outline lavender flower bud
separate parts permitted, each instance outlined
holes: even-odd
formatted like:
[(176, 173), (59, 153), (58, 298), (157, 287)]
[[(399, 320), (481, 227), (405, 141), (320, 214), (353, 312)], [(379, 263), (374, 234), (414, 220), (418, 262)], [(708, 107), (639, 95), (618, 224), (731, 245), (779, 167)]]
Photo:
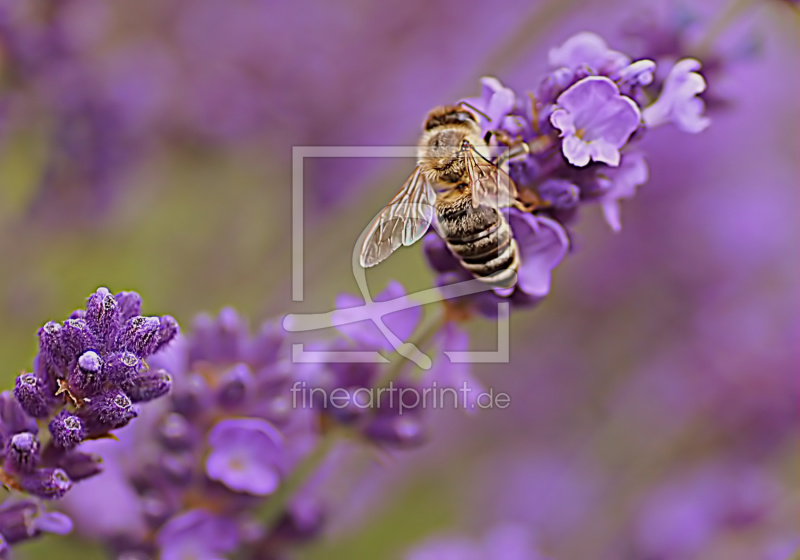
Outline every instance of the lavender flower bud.
[(158, 435), (161, 442), (167, 449), (174, 450), (184, 450), (192, 448), (198, 441), (199, 437), (196, 431), (186, 418), (181, 414), (173, 412), (165, 416), (158, 427)]
[(37, 437), (33, 433), (27, 432), (21, 432), (13, 436), (6, 445), (5, 460), (2, 466), (11, 472), (18, 473), (30, 473), (35, 469), (39, 462), (39, 442)]
[(193, 416), (202, 412), (212, 405), (212, 394), (211, 389), (203, 377), (198, 374), (189, 374), (179, 391), (173, 392), (172, 397), (174, 410), (179, 413), (190, 418)]
[(220, 405), (225, 408), (233, 408), (242, 404), (245, 400), (249, 391), (253, 386), (254, 380), (249, 368), (244, 364), (237, 364), (223, 375), (219, 385), (217, 399)]
[(148, 356), (154, 352), (159, 342), (159, 331), (161, 327), (161, 323), (158, 317), (149, 317), (137, 316), (127, 321), (123, 326), (117, 339), (117, 344), (121, 349), (130, 351), (142, 357)]
[(44, 499), (60, 499), (71, 488), (72, 482), (64, 470), (58, 468), (54, 469), (40, 469), (20, 478), (20, 485), (25, 492)]
[(94, 476), (102, 472), (102, 459), (98, 454), (73, 451), (63, 456), (59, 461), (58, 465), (68, 476), (73, 481), (80, 481)]
[(39, 329), (39, 346), (42, 357), (43, 355), (48, 366), (53, 368), (58, 372), (62, 372), (66, 370), (69, 364), (68, 358), (65, 354), (61, 339), (62, 335), (62, 325), (56, 322), (50, 321)]
[(94, 335), (100, 349), (107, 350), (109, 345), (115, 341), (121, 322), (119, 304), (107, 288), (99, 288), (96, 292), (89, 297), (86, 309), (86, 322), (89, 329)]
[(70, 388), (82, 395), (89, 395), (101, 389), (103, 381), (101, 374), (103, 365), (101, 357), (94, 351), (89, 350), (80, 355), (75, 366), (70, 373), (68, 380)]
[(195, 463), (195, 459), (192, 453), (181, 452), (177, 453), (164, 453), (160, 458), (159, 464), (164, 475), (175, 484), (180, 485), (187, 485), (191, 483)]
[(124, 392), (117, 390), (112, 390), (93, 396), (83, 408), (79, 410), (79, 414), (84, 421), (84, 425), (88, 436), (98, 436), (125, 425), (132, 419), (137, 416), (137, 412), (132, 406), (131, 400)]
[(43, 390), (42, 383), (33, 373), (26, 373), (17, 377), (14, 390), (14, 396), (26, 413), (35, 418), (42, 418), (47, 417), (49, 413), (49, 409), (46, 396)]
[[(163, 496), (156, 492), (152, 491), (147, 491), (141, 497), (141, 509), (144, 516), (148, 523), (155, 527), (160, 527), (167, 522), (170, 517), (176, 513), (177, 508), (171, 505)], [(138, 559), (138, 557), (132, 557), (131, 560)]]
[(114, 296), (119, 305), (119, 310), (121, 321), (124, 322), (141, 314), (142, 299), (138, 293), (129, 291), (123, 291)]
[(158, 336), (158, 342), (155, 348), (154, 352), (157, 352), (173, 340), (179, 332), (179, 326), (176, 320), (172, 316), (166, 315), (160, 317), (160, 322)]
[[(38, 507), (34, 502), (26, 500), (8, 505), (5, 502), (0, 510), (0, 534), (5, 537), (4, 541), (6, 545), (11, 544), (29, 539), (35, 534), (35, 529), (33, 525), (33, 519), (38, 511)], [(0, 553), (3, 548), (0, 545)]]
[(19, 403), (14, 397), (10, 391), (5, 391), (0, 394), (0, 431), (4, 440), (12, 434), (24, 431), (37, 432), (37, 425), (35, 420), (26, 414)]
[[(96, 346), (95, 340), (84, 319), (69, 319), (64, 322), (61, 333), (62, 349), (65, 357), (66, 365), (68, 369), (74, 361), (86, 351), (92, 349)], [(62, 374), (66, 377), (66, 372), (62, 370)]]
[(78, 445), (83, 439), (85, 435), (83, 423), (80, 418), (63, 409), (49, 424), (49, 428), (54, 445), (62, 449), (67, 450), (71, 449)]
[(131, 352), (124, 351), (114, 353), (108, 356), (103, 371), (103, 378), (114, 386), (122, 386), (131, 378), (136, 375), (142, 364), (138, 356)]
[(153, 373), (147, 373), (139, 375), (122, 385), (131, 401), (135, 403), (149, 401), (162, 396), (168, 393), (172, 385), (172, 380), (169, 374), (165, 370), (161, 369)]

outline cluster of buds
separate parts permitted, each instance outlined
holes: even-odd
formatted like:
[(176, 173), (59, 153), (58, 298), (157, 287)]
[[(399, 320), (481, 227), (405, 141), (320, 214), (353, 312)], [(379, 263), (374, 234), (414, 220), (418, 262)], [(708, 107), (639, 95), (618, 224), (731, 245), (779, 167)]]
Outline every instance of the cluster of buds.
[(18, 375), (13, 392), (0, 393), (0, 434), (3, 450), (0, 480), (7, 487), (44, 499), (59, 499), (69, 490), (73, 482), (101, 473), (100, 457), (77, 449), (82, 441), (113, 436), (110, 431), (126, 426), (138, 413), (134, 403), (148, 401), (166, 394), (171, 388), (171, 377), (163, 370), (151, 371), (144, 360), (173, 340), (178, 332), (178, 325), (171, 316), (147, 317), (140, 315), (141, 297), (132, 291), (113, 295), (105, 288), (101, 288), (89, 297), (85, 310), (74, 311), (64, 323), (48, 322), (39, 331), (39, 352), (34, 361), (33, 372)]

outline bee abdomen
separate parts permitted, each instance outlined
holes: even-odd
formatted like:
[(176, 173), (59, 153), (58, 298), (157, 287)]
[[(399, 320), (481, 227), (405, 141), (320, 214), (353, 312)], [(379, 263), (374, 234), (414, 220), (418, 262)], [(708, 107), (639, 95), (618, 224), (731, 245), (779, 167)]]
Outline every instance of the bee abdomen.
[(508, 288), (513, 286), (519, 266), (518, 248), (508, 223), (499, 212), (494, 214), (495, 218), (493, 223), (485, 224), (483, 228), (472, 234), (457, 236), (447, 236), (446, 241), (451, 250), (465, 268), (480, 280), (499, 288)]

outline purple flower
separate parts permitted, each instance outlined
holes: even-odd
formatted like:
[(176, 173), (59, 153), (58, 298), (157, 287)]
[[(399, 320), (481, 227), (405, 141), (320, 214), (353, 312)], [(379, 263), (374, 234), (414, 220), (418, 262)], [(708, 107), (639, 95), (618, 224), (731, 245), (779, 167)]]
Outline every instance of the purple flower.
[(220, 560), (224, 554), (231, 552), (238, 546), (240, 538), (236, 524), (232, 519), (215, 515), (207, 511), (199, 509), (193, 509), (173, 518), (158, 532), (157, 541), (161, 552), (159, 557), (163, 560), (185, 560), (189, 558), (196, 560)]
[(566, 254), (569, 246), (569, 239), (565, 230), (557, 221), (544, 216), (540, 217), (514, 209), (508, 211), (508, 220), (519, 248), (520, 262), (516, 285), (510, 289), (479, 293), (471, 296), (449, 297), (447, 285), (469, 279), (471, 276), (463, 269), (442, 240), (433, 231), (424, 237), (424, 250), (429, 263), (440, 275), (438, 283), (451, 304), (471, 306), (486, 316), (493, 317), (497, 315), (497, 302), (502, 301), (510, 301), (513, 306), (522, 308), (534, 305), (549, 293), (552, 271), (561, 261)]
[(670, 122), (676, 125), (680, 130), (690, 133), (699, 133), (710, 125), (710, 118), (703, 116), (704, 106), (703, 100), (696, 96), (706, 90), (706, 83), (703, 77), (695, 71), (701, 67), (700, 62), (694, 59), (689, 58), (680, 60), (673, 65), (664, 83), (661, 93), (656, 101), (644, 109), (642, 113), (644, 121), (649, 129)]
[[(121, 433), (121, 445), (110, 448), (101, 441), (91, 443), (110, 457), (111, 472), (80, 484), (80, 499), (68, 499), (68, 510), (74, 514), (81, 532), (107, 544), (118, 555), (145, 552), (152, 557), (177, 558), (193, 555), (203, 558), (221, 558), (237, 546), (242, 538), (261, 546), (271, 535), (262, 530), (254, 531), (253, 515), (265, 496), (273, 494), (286, 475), (290, 475), (297, 462), (309, 452), (317, 437), (318, 411), (292, 404), (290, 389), (303, 371), (302, 364), (291, 364), (283, 353), (285, 335), (269, 323), (252, 335), (243, 317), (228, 307), (216, 317), (204, 315), (196, 321), (197, 331), (182, 336), (173, 344), (147, 359), (150, 369), (128, 378), (152, 377), (136, 386), (156, 390), (163, 373), (161, 367), (170, 368), (172, 390), (161, 402), (163, 407), (145, 407), (134, 425)], [(85, 495), (103, 493), (107, 483), (108, 492), (124, 503), (132, 518), (129, 528), (115, 511), (108, 514), (109, 521), (96, 528), (87, 518), (111, 507)], [(185, 506), (201, 495), (222, 515)], [(281, 538), (300, 541), (311, 536), (310, 532), (299, 531), (292, 536), (283, 533)], [(76, 457), (75, 468), (93, 466)], [(92, 492), (82, 492), (92, 484)], [(292, 517), (287, 510), (282, 518)]]
[(627, 96), (620, 95), (617, 85), (607, 77), (593, 76), (581, 80), (561, 94), (557, 99), (557, 107), (550, 116), (552, 125), (561, 131), (563, 153), (570, 164), (580, 167), (588, 165), (590, 161), (604, 162), (611, 166), (618, 166), (620, 158), (619, 150), (638, 127), (641, 120), (641, 114), (635, 102)]
[(634, 197), (637, 187), (645, 183), (648, 178), (648, 168), (642, 152), (628, 152), (624, 156), (619, 167), (606, 170), (602, 181), (605, 185), (605, 192), (599, 199), (605, 220), (614, 231), (621, 231), (620, 206), (620, 200)]
[(630, 58), (623, 53), (610, 49), (604, 40), (597, 34), (590, 32), (581, 32), (571, 37), (560, 46), (551, 49), (548, 56), (548, 60), (551, 67), (556, 68), (564, 67), (574, 71), (587, 67), (595, 72), (609, 74), (617, 71), (630, 64)]
[[(481, 92), (481, 96), (476, 98), (467, 98), (462, 101), (467, 103), (488, 117), (489, 121), (485, 126), (492, 129), (497, 129), (510, 124), (506, 119), (513, 110), (516, 103), (516, 95), (513, 90), (504, 86), (497, 78), (491, 77), (484, 77), (480, 79), (482, 87)], [(476, 115), (483, 120), (481, 115)]]
[(281, 434), (268, 421), (252, 418), (220, 420), (212, 429), (208, 436), (209, 455), (206, 461), (206, 473), (210, 479), (221, 482), (231, 490), (261, 496), (269, 495), (276, 490), (280, 482), (283, 455)]
[(72, 529), (72, 523), (68, 517), (58, 512), (48, 512), (40, 505), (35, 502), (27, 500), (17, 501), (13, 499), (7, 499), (0, 507), (0, 542), (4, 542), (9, 545), (28, 540), (36, 537), (43, 533), (49, 533), (63, 535), (70, 533)]
[[(147, 372), (146, 360), (158, 344), (168, 344), (178, 331), (174, 320), (148, 319), (129, 314), (138, 312), (141, 301), (138, 295), (130, 293), (119, 294), (120, 301), (105, 288), (101, 288), (88, 298), (86, 309), (77, 311), (61, 324), (50, 322), (39, 330), (40, 350), (34, 361), (34, 373), (24, 373), (17, 378), (12, 402), (6, 392), (0, 398), (0, 430), (5, 448), (2, 464), (6, 484), (44, 499), (59, 499), (69, 490), (74, 482), (100, 473), (99, 460), (94, 456), (75, 449), (87, 438), (103, 437), (113, 430), (123, 427), (139, 413), (131, 403), (155, 399), (169, 390), (169, 376), (159, 371)], [(45, 447), (40, 445), (39, 429), (32, 418), (44, 419), (52, 437)]]

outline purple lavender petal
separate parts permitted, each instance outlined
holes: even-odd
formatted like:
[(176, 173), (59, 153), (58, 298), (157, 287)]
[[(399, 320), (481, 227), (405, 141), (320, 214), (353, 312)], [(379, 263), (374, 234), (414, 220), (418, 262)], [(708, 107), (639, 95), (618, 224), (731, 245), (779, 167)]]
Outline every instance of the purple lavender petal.
[(209, 477), (222, 483), (232, 490), (261, 496), (268, 495), (275, 491), (279, 485), (283, 458), (282, 449), (283, 437), (268, 421), (252, 418), (220, 420), (211, 430), (208, 437), (208, 444), (211, 450), (206, 461), (206, 472)]
[(573, 70), (587, 66), (596, 72), (612, 73), (630, 64), (630, 58), (622, 53), (609, 49), (606, 43), (599, 35), (589, 32), (581, 32), (569, 38), (559, 47), (552, 48), (549, 52), (548, 59), (550, 66), (554, 68), (564, 67)]
[(64, 514), (59, 512), (44, 512), (33, 520), (33, 526), (36, 531), (60, 535), (65, 535), (70, 533), (73, 528), (72, 520)]
[(202, 509), (193, 509), (174, 517), (162, 527), (157, 536), (156, 541), (160, 549), (162, 560), (183, 560), (188, 557), (194, 558), (198, 560), (218, 560), (222, 554), (233, 551), (238, 545), (240, 539), (239, 532), (234, 521), (228, 518), (215, 515)]
[(697, 95), (706, 90), (706, 83), (703, 77), (696, 72), (701, 66), (699, 61), (690, 58), (679, 60), (671, 69), (664, 83), (662, 91), (658, 99), (642, 111), (645, 124), (651, 128), (670, 122), (676, 125), (680, 130), (690, 133), (698, 133), (708, 127), (711, 119), (702, 115), (704, 108), (704, 103)]
[(607, 191), (599, 200), (606, 221), (614, 231), (621, 231), (620, 200), (633, 197), (637, 187), (645, 183), (648, 179), (648, 168), (642, 152), (628, 152), (622, 159), (621, 165), (614, 169), (610, 169), (605, 172), (608, 184)]
[(558, 108), (550, 115), (550, 121), (553, 126), (561, 131), (561, 135), (564, 139), (562, 146), (564, 155), (571, 164), (580, 167), (586, 166), (590, 160), (599, 161), (615, 167), (619, 162), (619, 150), (638, 127), (642, 118), (638, 107), (633, 100), (620, 94), (617, 85), (608, 78), (600, 76), (591, 76), (581, 80), (562, 93), (557, 100)]
[(509, 215), (509, 222), (519, 243), (521, 264), (518, 276), (517, 289), (532, 296), (541, 297), (547, 295), (550, 289), (551, 272), (560, 262), (566, 254), (569, 246), (569, 240), (562, 226), (557, 222), (548, 218), (538, 218), (526, 213), (511, 211)]

